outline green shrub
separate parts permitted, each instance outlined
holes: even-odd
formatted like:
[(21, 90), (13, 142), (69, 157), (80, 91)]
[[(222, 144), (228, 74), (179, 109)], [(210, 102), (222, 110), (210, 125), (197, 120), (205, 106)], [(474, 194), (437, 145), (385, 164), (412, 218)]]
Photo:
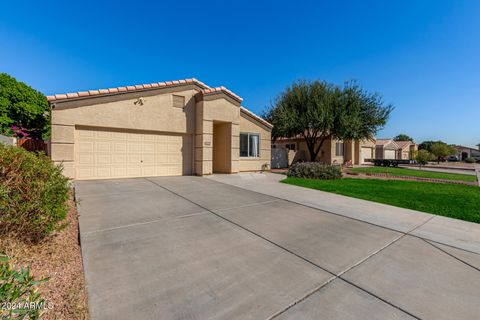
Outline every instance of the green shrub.
[(476, 159), (472, 157), (469, 157), (465, 159), (465, 162), (468, 163), (475, 163), (476, 161)]
[(63, 226), (61, 222), (66, 218), (68, 208), (67, 203), (69, 188), (68, 179), (62, 175), (62, 168), (54, 165), (52, 161), (43, 154), (36, 155), (21, 148), (0, 144), (0, 234), (13, 234), (26, 240), (33, 241), (40, 240), (53, 231), (59, 229)]
[(420, 166), (428, 164), (428, 161), (432, 160), (432, 154), (426, 150), (422, 149), (423, 150), (418, 150), (418, 151), (415, 156), (415, 159)]
[(36, 286), (40, 283), (49, 280), (45, 279), (35, 281), (28, 268), (22, 268), (17, 270), (7, 256), (0, 255), (0, 299), (2, 309), (0, 311), (1, 319), (39, 319), (43, 310), (52, 306), (45, 305), (45, 301), (37, 290)]
[(339, 179), (342, 177), (342, 174), (340, 166), (326, 165), (314, 162), (305, 162), (301, 163), (296, 163), (291, 166), (286, 174), (290, 177), (316, 179), (328, 180)]

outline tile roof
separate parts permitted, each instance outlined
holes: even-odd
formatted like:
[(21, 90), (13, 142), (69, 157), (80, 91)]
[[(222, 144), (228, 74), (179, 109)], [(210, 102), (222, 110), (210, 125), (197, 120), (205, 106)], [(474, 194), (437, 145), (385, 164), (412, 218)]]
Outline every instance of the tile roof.
[(410, 141), (395, 141), (399, 147), (401, 147), (403, 149), (408, 146), (413, 145), (411, 144), (415, 145), (416, 144)]
[(222, 87), (217, 87), (213, 88), (203, 89), (202, 92), (205, 95), (217, 93), (219, 93), (221, 92), (226, 94), (230, 96), (236, 100), (242, 103), (243, 99), (225, 87), (221, 86)]
[(385, 145), (390, 143), (393, 141), (390, 139), (376, 139), (376, 145)]
[[(241, 103), (243, 99), (225, 87), (223, 86), (213, 88), (194, 78), (187, 79), (153, 83), (128, 86), (104, 89), (92, 90), (70, 93), (62, 94), (58, 94), (47, 96), (47, 101), (52, 102), (63, 100), (90, 97), (102, 95), (106, 95), (119, 93), (140, 91), (152, 89), (172, 87), (182, 85), (196, 85), (202, 89), (199, 91), (206, 95), (218, 93), (224, 93)], [(254, 118), (271, 129), (274, 126), (241, 105), (241, 111)]]
[(93, 90), (62, 94), (58, 94), (47, 96), (47, 100), (50, 102), (55, 102), (53, 101), (89, 97), (94, 96), (128, 92), (142, 91), (152, 89), (173, 87), (183, 85), (196, 85), (201, 88), (201, 92), (205, 94), (210, 94), (219, 92), (223, 92), (242, 103), (243, 99), (226, 88), (222, 86), (223, 87), (212, 88), (200, 81), (194, 78), (189, 79), (177, 80), (173, 81), (159, 82), (119, 87), (113, 88)]
[(270, 128), (273, 128), (273, 125), (268, 122), (262, 118), (245, 108), (246, 107), (241, 106), (241, 111), (250, 116), (254, 118), (263, 124)]

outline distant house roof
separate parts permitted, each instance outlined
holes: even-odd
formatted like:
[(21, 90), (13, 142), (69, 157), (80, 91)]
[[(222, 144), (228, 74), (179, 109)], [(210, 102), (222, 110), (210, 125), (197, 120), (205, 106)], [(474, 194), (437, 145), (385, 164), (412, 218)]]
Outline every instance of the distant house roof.
[(390, 143), (394, 140), (390, 139), (376, 139), (376, 145), (385, 145)]
[(410, 141), (395, 141), (395, 142), (401, 149), (405, 149), (410, 147), (412, 145), (416, 145), (416, 144)]
[(400, 147), (396, 142), (391, 139), (377, 139), (376, 142), (376, 146), (382, 147), (388, 149), (400, 149)]
[(459, 149), (468, 149), (474, 151), (479, 151), (479, 149), (475, 148), (473, 148), (465, 146), (459, 145), (455, 145), (454, 148)]

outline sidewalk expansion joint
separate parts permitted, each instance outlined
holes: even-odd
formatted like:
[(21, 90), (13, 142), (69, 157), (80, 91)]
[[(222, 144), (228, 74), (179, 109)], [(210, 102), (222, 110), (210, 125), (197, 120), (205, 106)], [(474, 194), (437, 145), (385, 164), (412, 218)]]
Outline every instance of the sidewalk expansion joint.
[[(193, 201), (186, 197), (179, 194), (174, 191), (147, 178), (146, 180), (169, 192), (194, 204), (221, 219), (232, 224), (245, 231), (281, 249), (286, 252), (291, 254), (309, 264), (333, 276), (328, 281), (311, 291), (301, 298), (294, 301), (268, 318), (266, 319), (270, 320), (274, 319), (305, 299), (319, 291), (322, 287), (338, 278), (352, 285), (370, 295), (407, 314), (416, 319), (421, 319), (416, 316), (396, 305), (354, 284), (349, 281), (342, 278), (333, 272), (304, 257), (261, 235), (231, 220), (226, 218), (207, 208)], [(357, 266), (365, 261), (369, 258), (377, 254), (408, 234), (404, 233), (388, 244), (367, 257), (344, 272), (340, 273), (342, 275), (353, 267)], [(419, 227), (430, 220), (431, 218), (418, 226)], [(298, 205), (303, 205), (294, 202), (292, 202)], [(410, 231), (416, 230), (415, 228)], [(278, 197), (272, 197), (279, 199)]]

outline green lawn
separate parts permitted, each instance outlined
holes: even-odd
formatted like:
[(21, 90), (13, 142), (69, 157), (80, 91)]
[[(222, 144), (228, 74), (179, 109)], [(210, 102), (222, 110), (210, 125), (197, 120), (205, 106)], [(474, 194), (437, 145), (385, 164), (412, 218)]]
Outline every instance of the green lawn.
[(287, 178), (281, 181), (285, 183), (339, 194), (362, 199), (383, 203), (405, 208), (426, 212), (473, 222), (480, 223), (480, 187), (463, 185), (432, 183), (415, 181), (347, 178), (336, 180), (319, 180), (295, 178)]
[(387, 173), (393, 176), (407, 176), (427, 178), (437, 179), (456, 180), (472, 182), (476, 182), (476, 176), (474, 175), (459, 174), (436, 172), (432, 171), (409, 169), (405, 168), (383, 167), (359, 167), (349, 169), (349, 171), (359, 173)]

